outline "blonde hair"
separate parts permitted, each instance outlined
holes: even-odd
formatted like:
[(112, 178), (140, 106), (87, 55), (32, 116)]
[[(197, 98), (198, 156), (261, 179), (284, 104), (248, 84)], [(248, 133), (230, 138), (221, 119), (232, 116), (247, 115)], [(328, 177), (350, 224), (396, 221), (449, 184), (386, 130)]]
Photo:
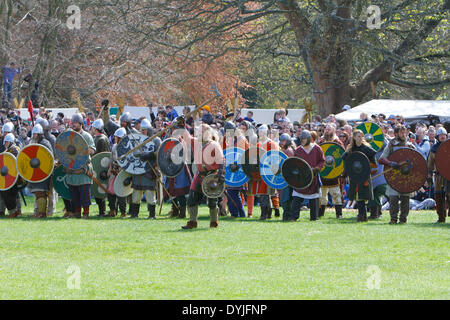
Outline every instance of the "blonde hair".
[(370, 147), (371, 147), (369, 143), (365, 140), (364, 133), (359, 129), (355, 129), (353, 132), (351, 141), (348, 147), (348, 150), (353, 150), (356, 145), (355, 138), (355, 137), (359, 132), (362, 136), (362, 145), (364, 145)]

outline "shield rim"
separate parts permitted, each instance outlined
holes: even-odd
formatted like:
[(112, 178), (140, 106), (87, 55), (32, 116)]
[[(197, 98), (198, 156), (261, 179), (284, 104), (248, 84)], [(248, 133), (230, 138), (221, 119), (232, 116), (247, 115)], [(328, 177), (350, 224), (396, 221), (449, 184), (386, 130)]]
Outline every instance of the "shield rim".
[(156, 160), (157, 166), (159, 169), (162, 175), (163, 175), (169, 178), (174, 178), (179, 175), (183, 171), (184, 165), (181, 168), (177, 174), (172, 176), (171, 175), (167, 175), (161, 170), (161, 166), (159, 164), (160, 160), (159, 159), (159, 150), (160, 152), (162, 145), (163, 147), (163, 143), (169, 140), (172, 140), (176, 142), (181, 144), (183, 147), (183, 157), (184, 157), (186, 153), (182, 144), (178, 139), (172, 138), (168, 138), (161, 142), (161, 143), (157, 151), (157, 155)]
[[(326, 178), (322, 176), (322, 173), (325, 167), (325, 164), (324, 166), (319, 172), (321, 178), (327, 180), (331, 180), (339, 178), (341, 176), (345, 169), (344, 168), (344, 161), (342, 161), (342, 170), (338, 176), (333, 178)], [(337, 146), (337, 147), (341, 148), (343, 152), (342, 153), (341, 158), (342, 160), (342, 156), (345, 152), (345, 149), (337, 143), (335, 142), (324, 142), (319, 145), (322, 149), (322, 145), (328, 144), (332, 144)], [(322, 150), (323, 152), (323, 149)]]
[[(358, 179), (356, 182), (356, 180), (351, 178), (346, 169), (346, 171), (349, 178), (350, 179), (357, 183), (363, 183), (365, 181), (369, 180), (370, 177), (371, 179), (371, 171), (370, 162), (368, 158), (363, 152), (357, 151), (353, 151), (349, 154), (349, 158), (352, 154), (361, 154), (366, 158), (369, 165), (369, 168), (367, 176), (367, 178), (363, 180)], [(345, 162), (344, 165), (345, 167)]]
[[(442, 175), (443, 169), (441, 172), (440, 168), (440, 164), (438, 167), (438, 163), (437, 159), (439, 155), (439, 149), (440, 151), (443, 145), (447, 145), (449, 146), (448, 148), (450, 149), (450, 140), (448, 140), (441, 144), (441, 145), (438, 149), (435, 156), (435, 161), (436, 169), (440, 175), (444, 177), (445, 179), (450, 180), (450, 174), (447, 176), (446, 177), (443, 173)], [(444, 160), (443, 162), (445, 162)]]
[[(128, 158), (131, 157), (132, 157), (137, 160), (142, 162), (141, 160), (134, 157), (133, 153), (132, 153), (127, 156), (123, 158), (125, 160), (126, 158), (127, 162), (117, 161), (120, 167), (128, 173), (132, 175), (139, 175), (144, 174), (149, 171), (142, 172), (144, 173), (139, 173), (127, 171), (130, 167), (129, 167), (126, 169), (123, 168), (125, 165), (122, 164), (128, 163)], [(127, 137), (131, 136), (133, 137), (137, 135), (146, 137), (146, 139), (151, 138), (141, 133), (129, 133), (120, 141), (118, 145), (124, 141), (124, 138)], [(145, 146), (150, 143), (153, 143), (154, 145), (153, 139), (146, 144), (145, 145)], [(156, 151), (155, 149), (155, 153), (158, 153), (159, 151), (159, 147)], [(118, 153), (118, 158), (119, 158), (123, 155), (119, 155)], [(150, 170), (152, 169), (150, 168), (149, 168)]]
[(221, 192), (219, 195), (213, 197), (209, 197), (205, 191), (206, 181), (208, 181), (208, 179), (215, 178), (217, 178), (217, 175), (214, 173), (212, 173), (203, 178), (201, 185), (203, 194), (208, 198), (217, 198), (221, 197), (224, 193), (225, 191), (225, 183), (221, 184), (222, 185)]
[[(116, 177), (114, 183), (114, 194), (119, 197), (126, 197), (132, 194), (133, 190), (135, 190), (131, 187), (131, 183), (130, 186), (131, 191), (130, 193), (125, 195), (121, 195), (117, 194), (116, 189), (116, 182), (118, 186), (119, 185), (118, 180), (119, 175), (123, 172), (125, 172), (124, 174), (130, 175), (129, 176), (130, 177), (132, 177), (132, 174), (129, 173), (122, 169)], [(128, 175), (127, 177), (128, 178)]]
[[(421, 184), (421, 186), (425, 183), (428, 173), (428, 169), (427, 162), (421, 154), (417, 151), (413, 149), (405, 147), (397, 150), (393, 152), (389, 155), (388, 160), (395, 153), (399, 151), (407, 149), (412, 151), (416, 154), (418, 159), (422, 159), (424, 161), (426, 170), (423, 181)], [(406, 191), (400, 191), (394, 187), (388, 182), (390, 182), (390, 178), (392, 174), (392, 170), (386, 175), (384, 172), (383, 174), (385, 178), (386, 182), (392, 189), (401, 194), (408, 194), (417, 191), (418, 189), (410, 191), (404, 192)], [(416, 170), (413, 171), (417, 172)]]
[[(314, 174), (313, 174), (311, 166), (303, 159), (299, 157), (295, 157), (295, 156), (293, 157), (289, 157), (283, 162), (282, 167), (282, 173), (284, 172), (283, 168), (285, 164), (288, 160), (293, 158), (298, 159), (299, 159), (305, 163), (310, 170), (311, 172), (311, 177), (312, 177), (308, 185), (302, 187), (298, 187), (290, 185), (285, 178), (287, 184), (292, 188), (297, 189), (305, 189), (309, 187), (313, 182), (314, 178)], [(283, 177), (284, 179), (284, 174)]]
[[(82, 135), (75, 131), (76, 130), (68, 129), (70, 130), (66, 130), (60, 133), (57, 138), (55, 144), (55, 154), (54, 158), (56, 158), (62, 165), (68, 169), (74, 170), (78, 170), (82, 168), (89, 160), (89, 146), (87, 142), (85, 140)], [(84, 164), (78, 168), (70, 168), (64, 164), (58, 156), (58, 154), (57, 149), (58, 151), (60, 150), (56, 148), (56, 145), (58, 145), (58, 138), (67, 133), (68, 132), (74, 132), (75, 134), (80, 136), (84, 142), (87, 150), (88, 150), (88, 155)]]
[[(357, 128), (354, 129), (358, 129), (364, 132), (366, 129), (365, 123), (369, 123), (378, 127), (377, 131), (379, 128), (382, 132), (383, 142), (381, 145), (382, 146), (377, 146), (375, 143), (371, 142), (370, 143), (368, 142), (375, 151), (379, 151), (383, 146), (384, 142), (385, 138), (385, 134), (382, 131), (381, 127), (377, 124), (373, 122), (365, 122), (355, 127)], [(360, 129), (363, 128), (364, 128), (364, 130)], [(365, 134), (364, 135), (365, 137)]]
[(11, 155), (14, 160), (14, 161), (16, 168), (17, 175), (16, 175), (14, 183), (12, 183), (10, 187), (3, 189), (0, 188), (0, 191), (6, 191), (12, 188), (16, 183), (20, 174), (18, 168), (17, 163), (17, 159), (12, 153), (6, 152), (4, 152), (0, 154), (3, 155)]
[[(16, 164), (17, 170), (20, 176), (26, 181), (32, 183), (39, 183), (48, 179), (53, 173), (55, 165), (54, 160), (54, 158), (51, 151), (46, 147), (40, 144), (32, 143), (30, 143), (21, 150), (18, 155), (16, 159)], [(38, 146), (43, 148), (50, 154), (52, 161), (51, 160), (52, 168), (50, 172), (47, 176), (47, 177), (41, 180), (37, 181), (33, 181), (29, 180), (22, 176), (19, 169), (18, 162), (19, 155), (27, 148), (31, 146)]]
[[(283, 185), (279, 185), (275, 187), (275, 185), (270, 182), (266, 180), (267, 176), (263, 174), (262, 170), (262, 166), (263, 162), (262, 160), (264, 157), (268, 158), (272, 153), (276, 153), (281, 154), (281, 158), (283, 158), (281, 165), (285, 162), (288, 157), (285, 153), (279, 150), (269, 150), (261, 157), (260, 158), (260, 163), (259, 167), (260, 171), (260, 174), (264, 182), (270, 187), (277, 190), (281, 190), (287, 187), (288, 185), (281, 171), (279, 174), (283, 180), (284, 181)], [(275, 174), (273, 174), (273, 176), (278, 176)]]
[[(62, 198), (67, 200), (71, 200), (72, 199), (70, 195), (70, 197), (71, 198), (67, 198), (63, 196), (63, 195), (59, 193), (55, 187), (54, 178), (55, 180), (55, 176), (53, 173), (52, 177), (52, 181), (54, 189), (58, 194)], [(60, 167), (65, 168), (64, 165), (61, 164), (55, 168), (54, 171), (54, 172)], [(70, 190), (69, 193), (70, 194)]]
[[(104, 199), (107, 197), (107, 193), (102, 194), (97, 191), (102, 188), (95, 183), (94, 182), (91, 186), (91, 191), (93, 196), (100, 199)], [(94, 170), (94, 158), (102, 156), (106, 157), (105, 153), (106, 154), (109, 154), (109, 156), (112, 162), (112, 152), (104, 151), (106, 152), (101, 152), (96, 154), (92, 156), (91, 161), (92, 167)], [(102, 181), (102, 179), (96, 175), (95, 177), (101, 182), (105, 181), (107, 185), (103, 184), (106, 189), (108, 186), (109, 178), (107, 179)], [(96, 197), (99, 195), (100, 195), (100, 197)], [(96, 190), (95, 192), (93, 191)]]
[[(249, 177), (247, 175), (243, 170), (242, 165), (243, 164), (239, 163), (239, 170), (243, 173), (245, 177), (245, 181), (242, 183), (239, 182), (239, 184), (229, 184), (225, 179), (225, 185), (231, 187), (240, 187), (242, 186), (249, 181)], [(242, 156), (246, 155), (245, 154), (245, 150), (241, 148), (235, 147), (230, 147), (223, 150), (223, 151), (225, 159), (225, 173), (226, 171), (226, 166), (227, 168), (226, 159), (226, 153), (229, 152), (233, 152), (238, 149), (242, 151), (241, 159), (239, 160), (242, 160)], [(226, 151), (228, 150), (233, 150), (231, 151)]]

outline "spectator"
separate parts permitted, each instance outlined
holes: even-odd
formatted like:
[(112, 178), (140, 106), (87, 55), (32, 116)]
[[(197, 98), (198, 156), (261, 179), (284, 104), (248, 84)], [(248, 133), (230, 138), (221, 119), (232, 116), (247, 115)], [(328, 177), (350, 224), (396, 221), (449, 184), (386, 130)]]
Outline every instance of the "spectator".
[(247, 115), (244, 119), (245, 121), (249, 121), (250, 123), (254, 123), (253, 115), (254, 115), (252, 111), (249, 111), (248, 110)]
[(12, 97), (13, 83), (14, 78), (16, 74), (20, 74), (22, 71), (21, 67), (17, 68), (16, 67), (14, 62), (13, 62), (8, 66), (4, 66), (4, 71), (3, 69), (4, 75), (3, 80), (4, 96), (8, 100), (6, 101), (11, 102)]
[(214, 120), (214, 119), (211, 113), (210, 112), (210, 107), (207, 105), (206, 104), (203, 108), (202, 122), (207, 124), (209, 125), (213, 124)]
[(425, 135), (425, 131), (423, 127), (419, 127), (416, 133), (416, 138), (413, 143), (417, 150), (425, 159), (425, 161), (428, 157), (429, 152), (431, 147), (430, 145), (428, 136)]
[(167, 107), (166, 105), (167, 118), (170, 120), (168, 121), (173, 121), (174, 119), (178, 117), (178, 113), (177, 112), (173, 107), (173, 106), (168, 105)]

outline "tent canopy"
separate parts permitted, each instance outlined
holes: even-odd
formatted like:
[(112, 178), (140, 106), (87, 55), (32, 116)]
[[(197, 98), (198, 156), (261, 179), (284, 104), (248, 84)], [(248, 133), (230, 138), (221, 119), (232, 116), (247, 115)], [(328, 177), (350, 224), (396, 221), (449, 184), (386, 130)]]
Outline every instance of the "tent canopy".
[(436, 101), (438, 100), (399, 100), (379, 99), (375, 99), (336, 115), (337, 120), (338, 119), (349, 121), (360, 121), (360, 114), (363, 112), (367, 113), (369, 117), (373, 114), (385, 114), (387, 118), (391, 115), (400, 115), (405, 119), (407, 123), (414, 123), (426, 121), (429, 121), (433, 118), (439, 118), (440, 123), (450, 122), (450, 100)]

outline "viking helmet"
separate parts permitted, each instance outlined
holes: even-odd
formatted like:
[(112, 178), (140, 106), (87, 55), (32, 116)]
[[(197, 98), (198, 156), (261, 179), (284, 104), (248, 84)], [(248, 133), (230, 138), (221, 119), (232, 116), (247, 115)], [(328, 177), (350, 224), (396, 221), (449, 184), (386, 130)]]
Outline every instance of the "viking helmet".
[(5, 124), (4, 125), (2, 128), (2, 134), (6, 133), (10, 133), (14, 131), (14, 124), (11, 122), (9, 122)]
[(49, 128), (49, 122), (45, 119), (40, 117), (36, 119), (36, 124), (40, 124), (42, 126), (43, 130), (48, 130)]
[(104, 123), (102, 119), (98, 119), (96, 120), (92, 123), (92, 127), (96, 129), (102, 131), (104, 127)]
[(84, 122), (82, 115), (78, 113), (75, 113), (72, 117), (71, 119), (72, 123), (80, 123), (82, 125)]
[(309, 145), (311, 142), (311, 135), (310, 131), (305, 129), (305, 130), (302, 131), (299, 138), (300, 138), (300, 142), (304, 139), (308, 140), (307, 141), (306, 145)]
[(120, 128), (116, 130), (114, 134), (114, 136), (118, 137), (119, 138), (123, 138), (126, 134), (126, 129), (124, 128)]
[(126, 112), (122, 114), (120, 118), (120, 122), (122, 122), (131, 123), (132, 119), (131, 114), (128, 112)]
[(141, 130), (145, 129), (147, 130), (152, 128), (150, 121), (147, 119), (143, 119), (140, 124), (140, 128)]
[(33, 128), (32, 130), (32, 134), (44, 134), (44, 132), (42, 126), (40, 124), (36, 124)]
[(8, 133), (5, 137), (3, 143), (4, 145), (6, 141), (7, 142), (13, 143), (15, 141), (15, 137), (12, 133)]

